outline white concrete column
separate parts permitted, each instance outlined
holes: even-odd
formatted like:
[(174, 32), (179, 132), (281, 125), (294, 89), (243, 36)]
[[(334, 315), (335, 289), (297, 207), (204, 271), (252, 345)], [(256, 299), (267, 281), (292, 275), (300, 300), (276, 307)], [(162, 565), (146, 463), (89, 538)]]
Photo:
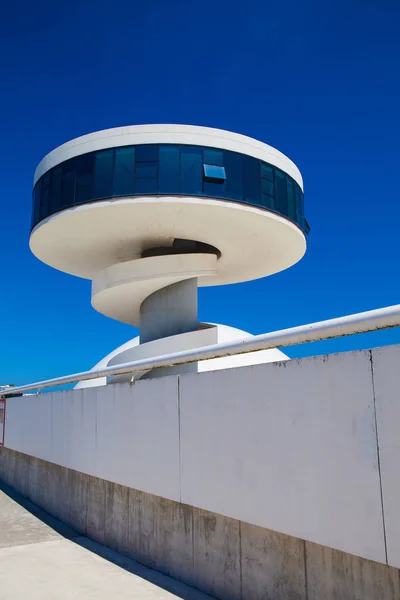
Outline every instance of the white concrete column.
[(165, 337), (195, 331), (198, 325), (198, 311), (197, 278), (191, 278), (165, 287), (147, 297), (142, 303), (140, 307), (140, 342), (141, 344)]

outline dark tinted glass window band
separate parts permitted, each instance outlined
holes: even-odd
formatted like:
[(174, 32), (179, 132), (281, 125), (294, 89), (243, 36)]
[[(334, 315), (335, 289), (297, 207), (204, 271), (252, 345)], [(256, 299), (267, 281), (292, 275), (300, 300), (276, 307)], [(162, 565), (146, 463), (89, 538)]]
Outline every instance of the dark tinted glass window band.
[(310, 230), (304, 215), (304, 195), (299, 185), (289, 175), (272, 165), (255, 158), (230, 151), (206, 147), (168, 144), (149, 144), (105, 149), (89, 153), (67, 160), (47, 172), (38, 180), (33, 193), (32, 227), (52, 214), (75, 205), (113, 197), (141, 195), (182, 195), (211, 197), (244, 203), (273, 211), (291, 220), (306, 233)]

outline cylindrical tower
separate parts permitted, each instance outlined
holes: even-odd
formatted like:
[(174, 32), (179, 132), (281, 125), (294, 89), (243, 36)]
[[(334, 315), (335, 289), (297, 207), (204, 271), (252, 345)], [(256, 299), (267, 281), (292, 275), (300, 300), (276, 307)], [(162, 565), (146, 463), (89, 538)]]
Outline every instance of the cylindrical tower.
[(37, 167), (34, 180), (33, 220), (30, 241), (31, 250), (42, 261), (60, 270), (92, 281), (92, 306), (104, 315), (141, 328), (141, 352), (161, 353), (158, 340), (180, 337), (184, 348), (190, 336), (192, 346), (201, 345), (207, 326), (197, 324), (197, 286), (211, 286), (245, 281), (267, 276), (287, 268), (300, 260), (306, 249), (307, 224), (304, 217), (303, 184), (299, 170), (288, 158), (270, 146), (245, 136), (211, 128), (179, 125), (141, 125), (106, 130), (83, 136), (66, 143), (49, 153)]

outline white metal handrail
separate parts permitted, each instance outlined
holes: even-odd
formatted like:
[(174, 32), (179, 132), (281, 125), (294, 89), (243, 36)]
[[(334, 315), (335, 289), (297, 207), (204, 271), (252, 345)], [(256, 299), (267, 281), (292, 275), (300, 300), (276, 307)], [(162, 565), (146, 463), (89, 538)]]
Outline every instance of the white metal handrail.
[(16, 387), (0, 392), (2, 397), (24, 392), (72, 383), (80, 381), (126, 374), (134, 374), (135, 372), (173, 366), (182, 364), (270, 349), (284, 347), (334, 338), (400, 326), (400, 304), (388, 307), (290, 328), (242, 339), (164, 355), (158, 357), (148, 358), (122, 364), (74, 374)]

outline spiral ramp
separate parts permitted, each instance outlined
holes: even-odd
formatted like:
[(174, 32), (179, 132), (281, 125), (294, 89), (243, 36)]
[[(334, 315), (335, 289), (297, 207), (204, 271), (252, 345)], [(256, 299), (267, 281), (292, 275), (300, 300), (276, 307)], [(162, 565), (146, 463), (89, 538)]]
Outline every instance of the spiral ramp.
[(113, 265), (99, 272), (92, 281), (92, 306), (103, 315), (140, 328), (140, 308), (147, 297), (170, 285), (191, 279), (199, 279), (203, 277), (211, 277), (217, 275), (217, 263), (218, 257), (214, 254), (193, 253), (158, 256), (137, 259)]

